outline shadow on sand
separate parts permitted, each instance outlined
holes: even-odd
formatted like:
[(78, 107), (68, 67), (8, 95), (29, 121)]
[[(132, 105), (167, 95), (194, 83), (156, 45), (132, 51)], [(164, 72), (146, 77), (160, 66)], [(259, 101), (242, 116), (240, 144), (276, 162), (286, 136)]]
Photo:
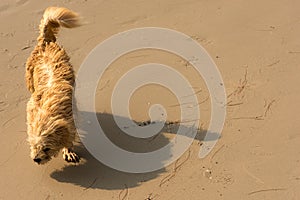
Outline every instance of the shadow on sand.
[[(98, 188), (111, 190), (114, 189), (121, 189), (135, 187), (142, 183), (155, 178), (161, 173), (166, 172), (164, 168), (153, 172), (136, 174), (121, 172), (104, 165), (96, 159), (79, 143), (75, 149), (82, 159), (83, 161), (77, 165), (66, 165), (60, 170), (56, 170), (49, 175), (54, 179), (60, 182), (71, 183), (86, 188)], [(159, 134), (152, 137), (143, 139), (132, 137), (122, 132), (115, 123), (114, 118), (111, 114), (103, 113), (97, 113), (97, 117), (100, 124), (107, 137), (116, 145), (126, 150), (134, 152), (149, 152), (160, 148), (169, 143), (170, 139), (175, 136), (177, 130), (180, 124), (177, 122), (167, 122)], [(206, 134), (212, 134), (213, 140), (218, 140), (219, 136), (218, 134), (208, 133), (204, 130), (197, 130), (197, 133), (194, 139), (199, 141), (203, 140)], [(129, 120), (122, 117), (117, 117), (121, 120)], [(138, 125), (145, 124), (144, 122), (137, 122)]]

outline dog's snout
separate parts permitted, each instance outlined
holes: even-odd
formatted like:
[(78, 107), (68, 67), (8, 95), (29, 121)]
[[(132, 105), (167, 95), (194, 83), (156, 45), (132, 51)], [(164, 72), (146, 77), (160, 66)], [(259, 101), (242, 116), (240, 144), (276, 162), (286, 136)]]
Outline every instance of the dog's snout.
[(35, 162), (39, 164), (41, 161), (41, 159), (39, 158), (35, 158), (33, 159), (34, 161)]

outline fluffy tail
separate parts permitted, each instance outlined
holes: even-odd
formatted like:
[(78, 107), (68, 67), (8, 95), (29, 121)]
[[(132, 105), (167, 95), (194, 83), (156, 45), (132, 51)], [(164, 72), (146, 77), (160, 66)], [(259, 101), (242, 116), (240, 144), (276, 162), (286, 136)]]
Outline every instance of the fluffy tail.
[(43, 43), (54, 42), (56, 41), (56, 36), (59, 30), (60, 26), (68, 28), (71, 28), (79, 26), (79, 15), (76, 13), (68, 9), (61, 7), (50, 7), (45, 10), (45, 11), (39, 27), (40, 30), (40, 34), (38, 38), (38, 41)]

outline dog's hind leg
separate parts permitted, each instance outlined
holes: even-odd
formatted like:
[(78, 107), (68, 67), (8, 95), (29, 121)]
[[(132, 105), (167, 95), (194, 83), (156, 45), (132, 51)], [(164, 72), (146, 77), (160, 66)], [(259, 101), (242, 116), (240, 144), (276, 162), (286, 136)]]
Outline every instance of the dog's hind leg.
[(33, 73), (34, 67), (30, 64), (29, 63), (26, 67), (26, 77), (25, 75), (26, 81), (26, 85), (28, 90), (32, 93), (34, 92), (33, 77)]
[(38, 48), (36, 48), (31, 54), (31, 55), (28, 59), (26, 63), (26, 72), (25, 76), (27, 89), (32, 93), (35, 91), (34, 86), (34, 82), (33, 78), (34, 70), (35, 66), (39, 65), (39, 59), (38, 59), (40, 55), (39, 54)]
[(63, 155), (63, 157), (65, 161), (69, 162), (78, 163), (80, 159), (78, 155), (71, 149), (73, 148), (64, 148), (62, 149)]

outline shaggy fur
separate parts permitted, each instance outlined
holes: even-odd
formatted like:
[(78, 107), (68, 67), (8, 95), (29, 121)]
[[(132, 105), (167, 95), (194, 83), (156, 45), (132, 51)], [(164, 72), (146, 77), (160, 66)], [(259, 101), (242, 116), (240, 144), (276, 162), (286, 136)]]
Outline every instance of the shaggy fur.
[(27, 105), (27, 127), (28, 139), (31, 150), (31, 157), (37, 164), (45, 164), (54, 156), (56, 156), (62, 149), (64, 159), (69, 162), (79, 162), (79, 157), (71, 150), (74, 142), (76, 132), (72, 110), (72, 96), (74, 81), (74, 75), (72, 66), (69, 62), (69, 58), (65, 51), (56, 42), (56, 36), (60, 26), (71, 28), (78, 26), (78, 15), (72, 11), (65, 8), (49, 7), (45, 11), (39, 27), (40, 31), (40, 35), (37, 39), (38, 43), (28, 59), (26, 65), (26, 82), (28, 90), (31, 92), (31, 97)]

